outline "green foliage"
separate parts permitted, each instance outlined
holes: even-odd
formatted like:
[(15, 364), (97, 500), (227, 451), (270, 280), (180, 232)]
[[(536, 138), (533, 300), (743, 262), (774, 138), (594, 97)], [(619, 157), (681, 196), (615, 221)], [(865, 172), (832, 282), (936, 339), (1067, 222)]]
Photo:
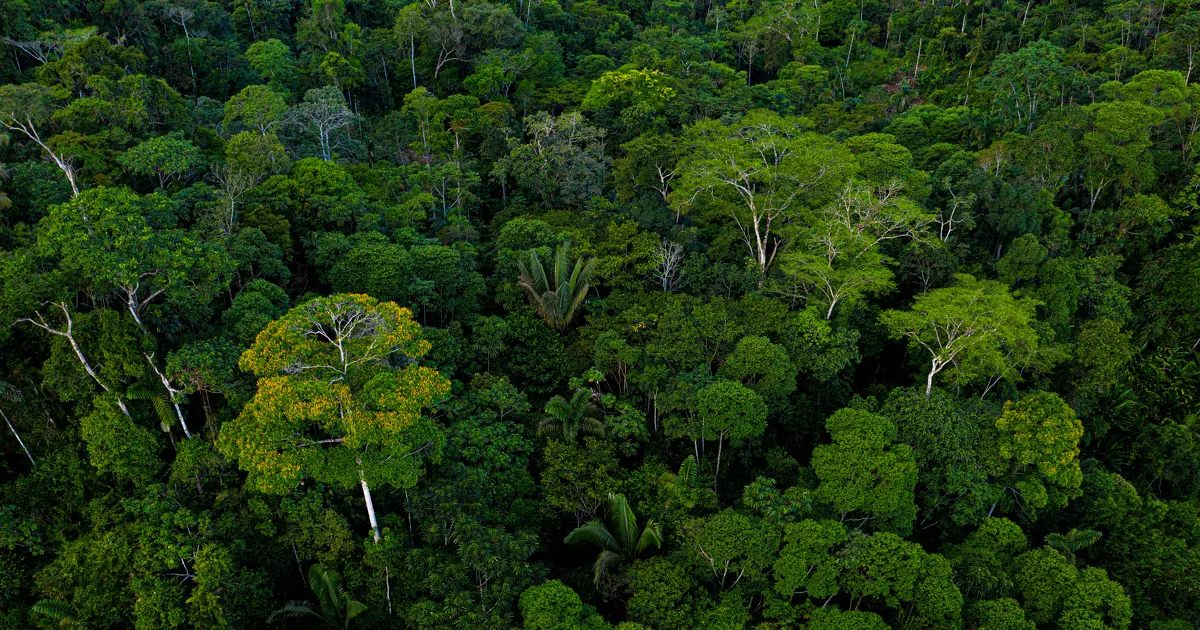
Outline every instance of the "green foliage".
[(569, 587), (557, 580), (551, 580), (542, 585), (529, 588), (520, 597), (520, 609), (524, 622), (523, 628), (530, 630), (574, 630), (578, 628), (603, 627), (603, 620), (589, 607), (585, 607), (579, 596)]
[(560, 437), (564, 442), (574, 443), (579, 435), (587, 435), (604, 436), (604, 427), (596, 417), (597, 409), (592, 402), (593, 392), (588, 389), (579, 389), (574, 392), (569, 401), (561, 396), (555, 396), (548, 402), (545, 410), (546, 416), (538, 426), (538, 435)]
[(529, 266), (518, 260), (519, 273), (518, 284), (526, 293), (538, 312), (552, 328), (561, 333), (565, 331), (575, 317), (575, 313), (586, 297), (595, 271), (596, 261), (593, 257), (587, 260), (577, 259), (574, 265), (570, 265), (570, 244), (562, 243), (556, 248), (552, 267), (548, 270), (535, 249), (529, 252)]
[(80, 434), (86, 444), (90, 462), (101, 472), (112, 474), (120, 479), (140, 485), (148, 483), (160, 466), (158, 455), (160, 444), (151, 430), (139, 425), (118, 410), (111, 400), (97, 399), (97, 409), (80, 419)]
[(1018, 476), (1033, 476), (1052, 487), (1060, 505), (1065, 503), (1066, 499), (1077, 495), (1083, 477), (1077, 459), (1079, 450), (1078, 443), (1083, 434), (1083, 427), (1070, 407), (1055, 394), (1046, 392), (1036, 392), (1016, 402), (1005, 402), (1004, 411), (996, 421), (997, 439), (992, 445), (998, 456), (998, 461), (988, 464), (993, 467), (1008, 465), (1011, 469), (993, 468), (999, 473), (1010, 472)]
[(1014, 298), (1003, 284), (959, 273), (955, 286), (936, 290), (915, 299), (910, 311), (891, 310), (881, 314), (880, 321), (894, 338), (908, 340), (911, 346), (922, 351), (929, 359), (930, 369), (926, 378), (926, 396), (931, 393), (935, 375), (947, 368), (959, 385), (988, 381), (989, 387), (998, 381), (1019, 379), (1023, 370), (1041, 367), (1044, 361), (1040, 352), (1040, 339), (1034, 327), (1034, 301)]
[(594, 582), (598, 588), (603, 579), (622, 563), (631, 561), (649, 550), (651, 546), (661, 548), (663, 541), (661, 527), (651, 519), (647, 520), (644, 526), (639, 528), (636, 517), (623, 494), (608, 493), (607, 502), (607, 516), (605, 521), (592, 520), (573, 530), (564, 540), (568, 545), (583, 542), (602, 548), (593, 566)]
[(319, 563), (310, 566), (308, 577), (309, 585), (318, 602), (316, 607), (311, 602), (297, 601), (289, 602), (282, 608), (274, 612), (268, 619), (268, 623), (281, 619), (300, 617), (314, 617), (324, 622), (327, 626), (346, 629), (350, 628), (352, 620), (367, 610), (366, 605), (351, 598), (343, 589), (341, 576), (335, 571), (329, 570)]
[(823, 2), (260, 0), (177, 2), (0, 1), (0, 354), (0, 628), (218, 629), (276, 626), (294, 627), (688, 630), (815, 628), (1175, 630), (1200, 626), (1200, 68), (1200, 13), (1192, 2)]
[(756, 392), (764, 401), (777, 404), (782, 401), (796, 389), (797, 372), (784, 348), (761, 336), (747, 336), (741, 340), (719, 369), (720, 376), (732, 380), (741, 382)]
[(842, 409), (831, 416), (825, 423), (833, 443), (814, 448), (812, 466), (820, 482), (815, 496), (818, 501), (830, 505), (840, 520), (878, 531), (891, 531), (906, 534), (910, 532), (917, 512), (913, 493), (918, 474), (911, 447), (903, 444), (893, 444), (896, 436), (895, 425), (883, 417), (856, 409)]

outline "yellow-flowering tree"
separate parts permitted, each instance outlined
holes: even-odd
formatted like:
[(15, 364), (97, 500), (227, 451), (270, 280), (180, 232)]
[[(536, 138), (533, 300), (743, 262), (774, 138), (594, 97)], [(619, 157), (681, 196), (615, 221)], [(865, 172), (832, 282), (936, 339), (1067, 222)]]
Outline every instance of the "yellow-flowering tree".
[(989, 453), (987, 466), (994, 477), (1021, 498), (1020, 505), (1027, 511), (1049, 505), (1065, 506), (1068, 500), (1080, 496), (1083, 476), (1078, 459), (1079, 441), (1084, 433), (1083, 425), (1074, 412), (1058, 395), (1048, 392), (1035, 392), (1015, 401), (1007, 401), (995, 425), (997, 432), (986, 448)]
[(364, 295), (342, 294), (306, 302), (270, 324), (242, 356), (239, 367), (259, 377), (257, 392), (236, 420), (223, 425), (217, 447), (248, 473), (247, 482), (263, 492), (284, 494), (308, 477), (341, 488), (361, 487), (375, 540), (380, 537), (371, 496), (370, 486), (413, 487), (425, 459), (440, 455), (442, 436), (425, 411), (449, 392), (449, 381), (435, 370), (415, 364), (430, 348), (408, 309)]

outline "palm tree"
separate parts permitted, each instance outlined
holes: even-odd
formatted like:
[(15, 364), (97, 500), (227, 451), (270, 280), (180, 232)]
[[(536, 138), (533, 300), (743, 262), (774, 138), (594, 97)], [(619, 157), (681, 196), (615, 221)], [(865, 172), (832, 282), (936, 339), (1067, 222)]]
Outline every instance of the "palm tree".
[(533, 305), (548, 324), (560, 333), (565, 331), (574, 317), (577, 309), (586, 297), (596, 266), (596, 259), (576, 260), (572, 268), (569, 258), (570, 243), (561, 243), (556, 250), (553, 267), (550, 276), (536, 251), (530, 252), (530, 266), (519, 260), (519, 273), (518, 284), (528, 293)]
[(1073, 528), (1065, 534), (1052, 533), (1044, 537), (1047, 545), (1057, 550), (1065, 556), (1069, 562), (1076, 563), (1076, 553), (1096, 543), (1101, 537), (1101, 532), (1089, 529), (1080, 530)]
[(563, 541), (568, 544), (583, 542), (591, 543), (600, 547), (601, 551), (593, 565), (594, 575), (594, 583), (598, 587), (603, 577), (624, 561), (631, 561), (652, 545), (660, 549), (663, 541), (660, 525), (650, 518), (639, 534), (636, 517), (623, 494), (608, 493), (609, 506), (608, 523), (596, 519), (588, 522), (572, 531)]
[(564, 442), (573, 443), (579, 434), (599, 436), (604, 435), (604, 426), (596, 417), (597, 411), (592, 402), (592, 391), (585, 388), (576, 390), (569, 401), (557, 394), (547, 404), (545, 410), (547, 417), (540, 422), (537, 434), (544, 436), (561, 436)]
[(309, 583), (321, 610), (316, 610), (310, 601), (290, 601), (282, 608), (274, 612), (268, 619), (268, 623), (272, 623), (278, 618), (291, 618), (305, 616), (313, 617), (322, 620), (327, 627), (348, 629), (352, 620), (367, 609), (366, 605), (353, 599), (343, 590), (341, 577), (336, 571), (328, 570), (319, 562), (310, 567), (309, 576)]

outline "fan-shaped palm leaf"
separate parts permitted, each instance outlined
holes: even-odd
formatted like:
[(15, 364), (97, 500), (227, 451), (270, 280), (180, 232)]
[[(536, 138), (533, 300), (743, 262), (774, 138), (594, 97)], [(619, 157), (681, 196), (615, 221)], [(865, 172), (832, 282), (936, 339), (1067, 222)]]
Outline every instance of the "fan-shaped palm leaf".
[(579, 306), (585, 300), (596, 265), (595, 259), (577, 260), (572, 268), (569, 255), (570, 245), (564, 242), (556, 250), (550, 275), (547, 274), (546, 266), (536, 251), (531, 252), (528, 266), (523, 260), (518, 262), (519, 272), (518, 283), (528, 294), (533, 305), (546, 322), (558, 332), (564, 332), (572, 321)]

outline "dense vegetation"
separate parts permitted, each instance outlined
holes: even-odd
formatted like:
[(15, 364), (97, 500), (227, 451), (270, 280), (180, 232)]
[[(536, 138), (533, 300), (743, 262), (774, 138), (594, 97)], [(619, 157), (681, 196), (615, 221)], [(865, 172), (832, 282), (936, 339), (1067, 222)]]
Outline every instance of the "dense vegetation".
[(1200, 8), (1190, 0), (41, 0), (3, 0), (0, 14), (0, 626), (7, 628), (291, 628), (770, 629), (1185, 630), (1200, 623)]

